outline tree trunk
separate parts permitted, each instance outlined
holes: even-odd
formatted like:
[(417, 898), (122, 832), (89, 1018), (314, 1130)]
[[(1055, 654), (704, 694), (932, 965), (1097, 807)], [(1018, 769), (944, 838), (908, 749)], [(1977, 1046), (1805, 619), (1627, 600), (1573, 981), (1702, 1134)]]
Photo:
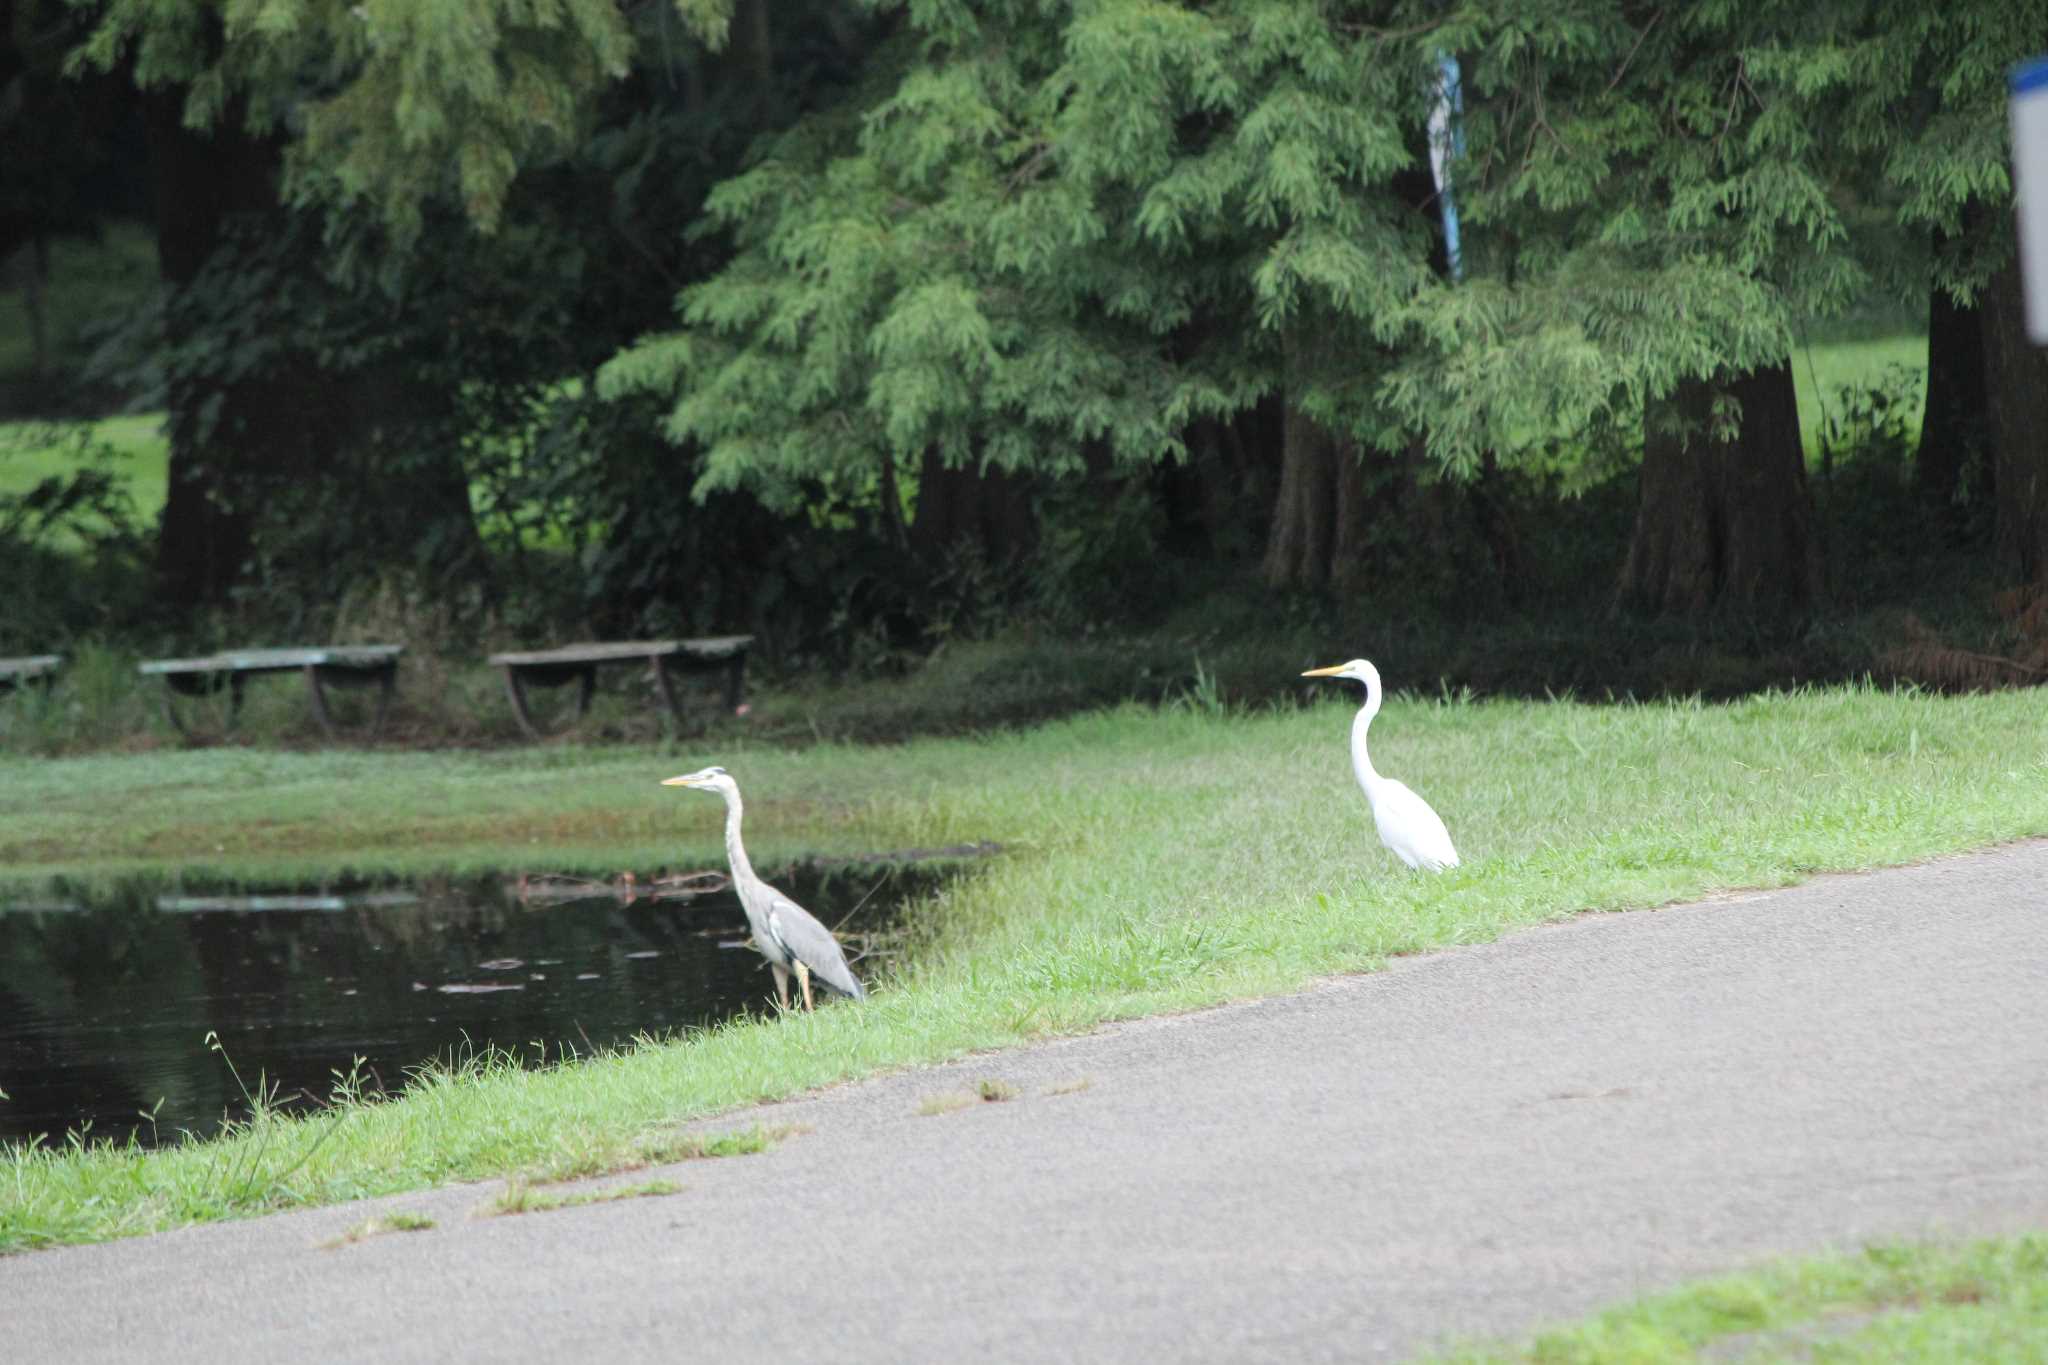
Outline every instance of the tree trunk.
[[(1819, 570), (1791, 370), (1783, 364), (1717, 384), (1684, 380), (1646, 424), (1638, 513), (1620, 589), (1620, 604), (1636, 611), (1697, 616), (1720, 611), (1761, 618), (1792, 616), (1808, 607), (1818, 595)], [(1713, 404), (1724, 393), (1741, 405), (1739, 434), (1726, 441), (1713, 429)]]
[(1280, 402), (1269, 398), (1227, 420), (1200, 418), (1183, 435), (1189, 453), (1184, 463), (1163, 463), (1153, 471), (1154, 491), (1166, 519), (1162, 546), (1171, 553), (1213, 560), (1246, 561), (1262, 553), (1282, 472), (1284, 413)]
[[(327, 602), (364, 569), (397, 562), (423, 569), (431, 581), (474, 577), (483, 555), (447, 394), (423, 386), (405, 357), (336, 373), (295, 346), (253, 371), (230, 379), (215, 367), (178, 373), (169, 384), (170, 464), (158, 544), (158, 585), (165, 601), (181, 608), (220, 603), (235, 582), (258, 564), (304, 598)], [(242, 136), (240, 113), (231, 109), (211, 135), (193, 133), (182, 126), (182, 95), (175, 92), (150, 96), (148, 122), (162, 279), (174, 289), (191, 286), (217, 252), (231, 248), (230, 224), (253, 221), (274, 237), (295, 231), (275, 192), (280, 148)], [(166, 315), (173, 345), (191, 338), (175, 334), (192, 323), (174, 306)], [(317, 252), (307, 248), (294, 268), (311, 275), (319, 271)], [(247, 319), (244, 326), (289, 327), (289, 321)], [(329, 295), (336, 308), (366, 306)]]
[(924, 452), (916, 498), (915, 515), (909, 532), (912, 550), (931, 563), (964, 546), (974, 547), (991, 563), (1002, 563), (1028, 554), (1036, 547), (1036, 524), (1028, 482), (1023, 476), (992, 468), (985, 470), (949, 466), (936, 446)]
[[(166, 602), (183, 608), (219, 602), (249, 559), (253, 542), (253, 513), (236, 494), (240, 454), (220, 438), (242, 425), (242, 413), (216, 389), (174, 376), (168, 389), (170, 451), (157, 554), (159, 590)], [(153, 92), (146, 100), (146, 123), (154, 192), (160, 277), (173, 288), (192, 282), (219, 242), (223, 221), (232, 214), (265, 212), (274, 208), (278, 148), (242, 135), (240, 114), (232, 111), (210, 138), (184, 128), (182, 91)], [(205, 416), (209, 400), (216, 404), (212, 418)]]
[(1984, 324), (1979, 306), (1963, 307), (1938, 285), (1930, 290), (1927, 385), (1923, 424), (1915, 460), (1915, 483), (1931, 507), (1950, 508), (1965, 500), (1979, 501), (1989, 492), (1972, 481), (1982, 479), (1986, 391)]
[(1982, 311), (1986, 406), (1996, 494), (1996, 548), (2002, 571), (2023, 583), (2048, 582), (2048, 348), (2035, 348), (2025, 335), (2020, 275), (2016, 259), (1994, 276), (1985, 291)]
[(775, 96), (773, 35), (770, 20), (770, 0), (736, 0), (728, 28), (731, 55), (747, 72), (757, 111), (766, 111)]
[(1356, 442), (1332, 432), (1290, 403), (1283, 416), (1281, 477), (1261, 573), (1268, 586), (1314, 588), (1353, 586), (1363, 575), (1366, 532), (1364, 472)]
[(29, 325), (32, 356), (32, 375), (38, 380), (48, 379), (52, 370), (47, 310), (47, 288), (50, 272), (49, 236), (40, 230), (35, 232), (30, 242), (16, 254), (17, 279)]

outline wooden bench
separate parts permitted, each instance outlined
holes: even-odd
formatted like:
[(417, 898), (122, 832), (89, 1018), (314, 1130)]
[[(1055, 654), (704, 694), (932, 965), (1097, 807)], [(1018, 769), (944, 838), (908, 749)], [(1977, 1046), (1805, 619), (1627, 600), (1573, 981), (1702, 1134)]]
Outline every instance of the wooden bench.
[(174, 697), (216, 694), (224, 684), (230, 689), (229, 727), (239, 717), (247, 676), (294, 671), (307, 679), (314, 718), (330, 736), (335, 730), (326, 702), (325, 687), (330, 684), (347, 687), (376, 685), (380, 688), (371, 733), (381, 730), (393, 691), (402, 645), (357, 645), (345, 646), (230, 650), (200, 657), (146, 661), (137, 666), (141, 674), (160, 676), (166, 686), (161, 703), (167, 720), (181, 733), (190, 734), (175, 705)]
[(12, 692), (18, 687), (33, 682), (42, 687), (46, 694), (54, 684), (56, 675), (62, 665), (62, 655), (52, 655), (0, 658), (0, 694)]
[(754, 636), (737, 636), (576, 644), (548, 650), (500, 653), (489, 656), (489, 664), (504, 668), (506, 689), (520, 728), (531, 738), (543, 737), (530, 712), (525, 688), (562, 686), (572, 681), (579, 683), (575, 716), (579, 721), (586, 713), (594, 692), (596, 670), (601, 664), (643, 662), (651, 667), (659, 696), (679, 725), (684, 717), (670, 674), (726, 671), (724, 703), (729, 713), (741, 705), (746, 654)]

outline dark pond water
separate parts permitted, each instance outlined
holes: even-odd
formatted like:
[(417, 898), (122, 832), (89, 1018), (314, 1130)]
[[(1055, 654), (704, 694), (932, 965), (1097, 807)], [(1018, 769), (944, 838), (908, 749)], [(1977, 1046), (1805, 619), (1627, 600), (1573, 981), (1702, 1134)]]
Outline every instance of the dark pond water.
[[(629, 886), (540, 877), (301, 887), (265, 892), (138, 884), (86, 904), (61, 895), (0, 903), (0, 1092), (0, 1142), (60, 1137), (89, 1123), (91, 1136), (158, 1144), (212, 1131), (248, 1110), (229, 1062), (252, 1091), (260, 1074), (287, 1105), (324, 1099), (356, 1059), (370, 1090), (397, 1091), (417, 1065), (495, 1047), (534, 1062), (703, 1024), (773, 1005), (772, 975), (751, 947), (739, 901), (715, 873), (705, 882)], [(927, 867), (783, 870), (770, 878), (842, 934), (850, 955), (882, 952), (897, 906), (946, 874)], [(878, 956), (855, 969), (873, 973)]]

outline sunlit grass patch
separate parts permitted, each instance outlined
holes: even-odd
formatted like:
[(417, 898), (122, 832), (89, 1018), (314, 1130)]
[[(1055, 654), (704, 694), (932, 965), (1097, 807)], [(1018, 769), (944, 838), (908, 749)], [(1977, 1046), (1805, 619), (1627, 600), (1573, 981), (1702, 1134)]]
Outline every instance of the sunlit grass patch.
[(81, 468), (77, 434), (82, 430), (95, 450), (106, 456), (106, 471), (125, 493), (136, 525), (149, 525), (160, 515), (167, 495), (169, 447), (162, 413), (108, 417), (85, 423), (0, 422), (0, 496), (25, 493), (47, 479), (68, 476)]
[[(1908, 334), (1803, 346), (1794, 351), (1791, 362), (1804, 444), (1809, 457), (1818, 453), (1817, 435), (1831, 416), (1841, 416), (1840, 390), (1846, 387), (1882, 385), (1892, 369), (1924, 379), (1929, 351), (1925, 335)], [(1905, 418), (1909, 430), (1918, 431), (1924, 399), (1924, 384)]]

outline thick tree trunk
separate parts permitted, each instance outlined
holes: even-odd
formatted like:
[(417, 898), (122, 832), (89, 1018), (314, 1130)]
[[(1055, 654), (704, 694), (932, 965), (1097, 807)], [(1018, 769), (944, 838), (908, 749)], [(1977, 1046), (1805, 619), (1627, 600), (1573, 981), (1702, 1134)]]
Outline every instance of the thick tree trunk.
[[(447, 427), (449, 395), (422, 388), (403, 358), (343, 373), (324, 369), (309, 355), (290, 349), (261, 369), (230, 381), (217, 369), (179, 374), (169, 384), (170, 465), (158, 544), (159, 585), (164, 601), (180, 608), (217, 603), (257, 563), (303, 590), (328, 589), (352, 579), (366, 566), (400, 563), (424, 569), (431, 579), (473, 575), (483, 554), (456, 439), (435, 437)], [(292, 229), (275, 196), (279, 148), (241, 135), (239, 114), (231, 110), (210, 137), (184, 129), (180, 93), (152, 95), (148, 120), (162, 279), (174, 289), (191, 285), (230, 238), (230, 224), (253, 221), (280, 235)], [(181, 340), (184, 309), (168, 314), (174, 345)], [(300, 269), (318, 269), (309, 251)], [(366, 306), (336, 297), (335, 307)]]
[(1284, 413), (1280, 403), (1270, 398), (1226, 420), (1199, 420), (1183, 435), (1189, 452), (1185, 463), (1159, 465), (1154, 474), (1154, 489), (1166, 520), (1163, 547), (1176, 554), (1210, 559), (1247, 560), (1262, 553), (1283, 469)]
[(749, 73), (753, 96), (757, 109), (766, 109), (774, 97), (774, 42), (770, 19), (770, 0), (736, 0), (729, 27), (731, 55)]
[(1979, 306), (1963, 307), (1938, 285), (1930, 289), (1927, 385), (1923, 424), (1915, 462), (1915, 484), (1931, 506), (1948, 508), (1966, 499), (1979, 502), (1989, 491), (1970, 482), (1981, 477), (1987, 463), (1981, 458), (1985, 439), (1985, 369), (1984, 324)]
[(912, 550), (931, 563), (964, 546), (974, 547), (992, 563), (1005, 562), (1030, 553), (1036, 547), (1036, 524), (1028, 482), (1023, 476), (1000, 471), (948, 466), (937, 447), (927, 448), (921, 465), (914, 518), (909, 531)]
[[(169, 454), (166, 499), (160, 523), (157, 562), (160, 594), (179, 608), (219, 602), (251, 556), (254, 514), (237, 492), (240, 452), (222, 438), (244, 426), (244, 413), (216, 389), (175, 377), (169, 387)], [(273, 210), (277, 148), (241, 135), (239, 114), (230, 113), (215, 136), (202, 136), (182, 126), (182, 91), (158, 91), (147, 98), (146, 119), (155, 202), (159, 264), (162, 280), (173, 288), (192, 282), (218, 244), (223, 223), (230, 215)]]
[[(1819, 570), (1791, 370), (1784, 364), (1717, 385), (1703, 381), (1684, 381), (1647, 424), (1637, 518), (1620, 589), (1621, 605), (1639, 612), (1693, 615), (1724, 611), (1754, 617), (1783, 617), (1803, 611), (1818, 595)], [(1718, 439), (1712, 419), (1717, 391), (1735, 399), (1741, 406), (1740, 432), (1731, 440)]]
[(2033, 347), (2025, 334), (2020, 277), (2016, 260), (1994, 277), (1985, 291), (1982, 311), (1987, 410), (1996, 497), (1996, 545), (2002, 571), (2023, 583), (2048, 582), (2048, 348)]
[(1332, 432), (1291, 403), (1283, 416), (1281, 477), (1262, 567), (1263, 580), (1271, 587), (1324, 588), (1353, 586), (1363, 575), (1366, 539), (1366, 493), (1364, 472), (1356, 442)]

